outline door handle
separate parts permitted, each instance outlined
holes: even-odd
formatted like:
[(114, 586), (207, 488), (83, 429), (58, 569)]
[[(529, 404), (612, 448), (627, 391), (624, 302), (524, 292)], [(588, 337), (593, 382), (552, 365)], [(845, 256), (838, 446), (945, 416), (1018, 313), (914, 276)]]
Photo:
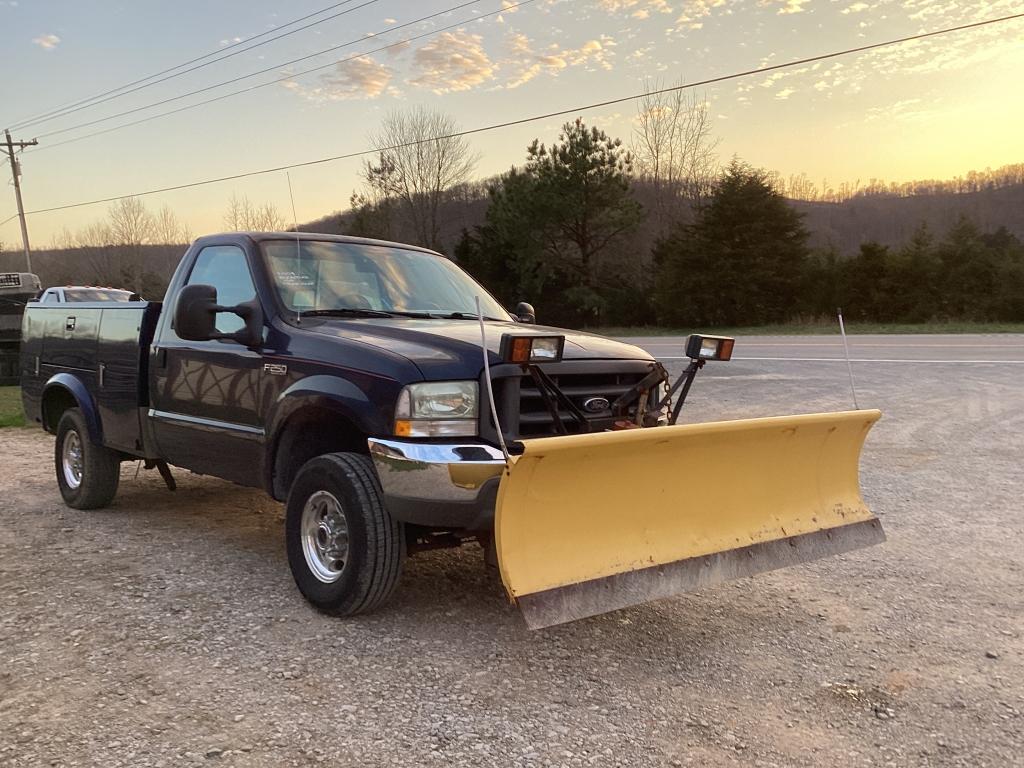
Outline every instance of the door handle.
[(74, 331), (76, 324), (76, 317), (70, 316), (66, 318), (66, 323), (65, 327), (67, 331)]

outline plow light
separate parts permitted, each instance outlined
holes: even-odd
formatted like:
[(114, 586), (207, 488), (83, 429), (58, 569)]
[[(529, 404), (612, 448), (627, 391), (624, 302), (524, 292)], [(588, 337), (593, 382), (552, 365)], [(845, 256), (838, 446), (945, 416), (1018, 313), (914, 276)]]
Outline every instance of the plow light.
[(518, 336), (506, 334), (501, 338), (500, 355), (505, 362), (516, 363), (523, 365), (534, 363), (557, 362), (562, 359), (565, 336)]
[(701, 359), (706, 360), (726, 361), (730, 360), (735, 341), (732, 337), (697, 335), (689, 335), (686, 344), (686, 356), (693, 360)]

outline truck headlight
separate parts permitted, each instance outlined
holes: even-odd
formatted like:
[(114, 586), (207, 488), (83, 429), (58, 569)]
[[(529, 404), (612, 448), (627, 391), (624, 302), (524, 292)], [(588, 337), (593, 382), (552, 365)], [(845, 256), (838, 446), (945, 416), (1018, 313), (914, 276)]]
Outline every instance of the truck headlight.
[(477, 436), (479, 400), (478, 383), (474, 381), (455, 381), (451, 382), (425, 382), (408, 385), (400, 392), (395, 414), (394, 432), (396, 436), (413, 437)]

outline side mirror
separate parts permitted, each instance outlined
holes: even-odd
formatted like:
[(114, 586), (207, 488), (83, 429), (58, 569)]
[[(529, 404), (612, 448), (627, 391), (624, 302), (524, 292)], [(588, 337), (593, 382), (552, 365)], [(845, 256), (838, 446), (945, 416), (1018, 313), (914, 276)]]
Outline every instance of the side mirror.
[(535, 324), (536, 322), (536, 316), (534, 308), (532, 305), (526, 302), (521, 302), (517, 304), (514, 314), (520, 323)]
[(217, 302), (217, 292), (215, 286), (203, 284), (185, 285), (179, 292), (173, 319), (173, 329), (180, 339), (192, 341), (205, 341), (213, 339), (217, 333), (215, 325)]
[[(173, 319), (173, 327), (177, 335), (183, 340), (196, 341), (205, 341), (217, 339), (231, 340), (248, 347), (257, 346), (262, 340), (262, 313), (256, 300), (243, 303), (233, 307), (225, 307), (217, 304), (217, 292), (214, 286), (203, 284), (187, 285), (180, 290)], [(234, 333), (222, 333), (216, 330), (216, 315), (221, 312), (229, 312), (237, 315), (245, 321), (245, 327)]]

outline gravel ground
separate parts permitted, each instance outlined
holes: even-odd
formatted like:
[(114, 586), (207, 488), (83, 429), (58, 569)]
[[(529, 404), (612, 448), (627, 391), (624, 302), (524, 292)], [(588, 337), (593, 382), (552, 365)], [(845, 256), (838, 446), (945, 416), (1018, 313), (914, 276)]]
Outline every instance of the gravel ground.
[[(613, 766), (1020, 765), (1024, 746), (1024, 531), (1020, 500), (1024, 477), (1024, 366), (858, 366), (861, 405), (880, 406), (886, 415), (869, 437), (863, 460), (864, 495), (882, 519), (891, 540), (880, 547), (538, 632), (529, 633), (474, 548), (421, 555), (409, 561), (397, 598), (377, 614), (344, 621), (317, 615), (297, 594), (285, 564), (282, 508), (260, 493), (178, 471), (179, 492), (168, 493), (156, 476), (124, 464), (121, 492), (109, 510), (80, 513), (63, 507), (52, 476), (52, 438), (37, 430), (4, 429), (0, 438), (0, 766), (284, 766), (326, 763), (337, 766)], [(848, 408), (845, 368), (832, 363), (736, 361), (708, 369), (692, 394), (691, 420)]]

